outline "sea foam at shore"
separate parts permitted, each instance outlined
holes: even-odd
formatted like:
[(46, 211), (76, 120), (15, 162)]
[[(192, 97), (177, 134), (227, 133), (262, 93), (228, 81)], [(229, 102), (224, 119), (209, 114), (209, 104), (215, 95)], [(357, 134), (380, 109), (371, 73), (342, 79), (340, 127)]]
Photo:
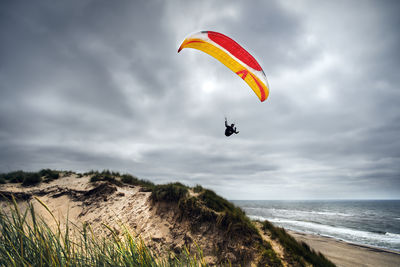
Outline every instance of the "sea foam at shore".
[(295, 231), (326, 236), (357, 244), (373, 246), (398, 251), (400, 251), (400, 200), (380, 200), (336, 201), (266, 201), (235, 200), (234, 203), (242, 208), (251, 219), (268, 220), (276, 225)]

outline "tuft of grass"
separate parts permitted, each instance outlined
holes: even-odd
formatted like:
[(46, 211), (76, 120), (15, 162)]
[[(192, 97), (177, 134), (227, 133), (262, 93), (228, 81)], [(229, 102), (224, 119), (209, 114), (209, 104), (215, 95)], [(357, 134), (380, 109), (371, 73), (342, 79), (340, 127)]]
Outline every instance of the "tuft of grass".
[(167, 258), (159, 257), (147, 247), (140, 238), (135, 238), (125, 227), (121, 237), (109, 226), (103, 225), (110, 233), (110, 238), (99, 238), (93, 231), (90, 225), (84, 223), (81, 228), (75, 225), (71, 226), (67, 220), (65, 230), (61, 230), (60, 224), (51, 213), (45, 204), (38, 199), (39, 203), (44, 206), (56, 222), (55, 230), (49, 226), (46, 221), (36, 215), (34, 208), (31, 204), (25, 211), (20, 210), (14, 198), (8, 213), (0, 209), (0, 266), (145, 266), (154, 267), (161, 266), (165, 267), (174, 266), (208, 266), (204, 260), (201, 250), (193, 253), (186, 248), (180, 256), (171, 255)]
[(125, 183), (133, 185), (139, 185), (140, 183), (139, 179), (136, 177), (132, 175), (128, 174), (125, 174), (121, 176), (121, 180), (124, 184)]
[(185, 198), (188, 193), (188, 187), (180, 183), (170, 183), (168, 184), (160, 185), (156, 185), (153, 187), (151, 196), (152, 200), (157, 201), (174, 202), (179, 203), (180, 201), (181, 200)]
[(121, 182), (132, 185), (137, 186), (142, 186), (145, 190), (146, 191), (153, 191), (151, 190), (155, 187), (154, 183), (150, 182), (150, 181), (138, 179), (138, 178), (129, 174), (125, 174), (121, 176)]
[(223, 213), (221, 213), (217, 219), (217, 224), (234, 236), (245, 238), (249, 238), (260, 241), (261, 237), (256, 227), (240, 208), (236, 207), (231, 211), (227, 210)]
[(99, 172), (97, 171), (91, 170), (82, 174), (84, 175), (82, 176), (90, 176), (95, 174)]
[(180, 215), (181, 217), (190, 218), (191, 227), (192, 231), (196, 232), (203, 223), (211, 223), (215, 224), (217, 220), (217, 215), (212, 210), (204, 209), (201, 202), (198, 198), (194, 197), (185, 198), (180, 200), (178, 204), (181, 213)]
[(27, 174), (27, 173), (21, 170), (17, 171), (15, 171), (7, 173), (1, 173), (0, 176), (1, 177), (5, 180), (11, 183), (22, 183), (24, 179), (24, 178)]
[(273, 249), (270, 243), (263, 241), (261, 245), (258, 246), (261, 256), (261, 258), (258, 263), (258, 266), (265, 266), (278, 267), (283, 266), (281, 261)]
[(291, 260), (298, 263), (302, 266), (307, 266), (305, 262), (306, 261), (316, 267), (332, 267), (336, 265), (331, 262), (322, 254), (316, 252), (310, 248), (307, 244), (303, 242), (299, 243), (290, 235), (286, 232), (284, 228), (276, 227), (272, 225), (269, 221), (264, 221), (262, 224), (262, 229), (265, 231), (269, 231), (272, 239), (278, 239), (279, 241), (285, 249), (286, 253)]
[(39, 171), (39, 175), (42, 177), (44, 177), (44, 181), (46, 182), (50, 182), (50, 181), (58, 179), (60, 176), (60, 172), (49, 169), (43, 169)]
[(122, 182), (116, 178), (119, 178), (113, 173), (108, 170), (105, 170), (100, 173), (99, 172), (95, 172), (93, 173), (91, 179), (90, 177), (90, 182), (105, 181), (107, 181), (113, 184), (120, 186), (122, 185)]
[(204, 190), (202, 186), (200, 185), (195, 185), (197, 186), (193, 187), (193, 191), (196, 193), (199, 193), (203, 191)]
[(235, 206), (230, 202), (223, 198), (217, 195), (214, 191), (207, 189), (203, 189), (201, 194), (199, 195), (199, 199), (201, 199), (207, 207), (217, 212), (227, 211), (231, 211), (231, 212), (235, 210)]
[(39, 184), (42, 180), (41, 175), (40, 177), (39, 173), (27, 173), (24, 177), (22, 184), (24, 186), (29, 186)]
[(203, 192), (199, 196), (199, 198), (205, 205), (207, 207), (218, 213), (217, 224), (227, 231), (229, 233), (237, 235), (243, 235), (247, 237), (260, 237), (257, 229), (241, 208), (237, 207), (232, 203), (225, 199), (217, 195), (213, 190), (203, 189)]
[(7, 173), (1, 173), (0, 176), (0, 180), (4, 180), (5, 182), (14, 183), (22, 183), (23, 186), (35, 185), (43, 181), (43, 177), (45, 182), (47, 182), (53, 180), (58, 179), (60, 175), (60, 173), (61, 172), (48, 169), (43, 169), (38, 172), (27, 172), (20, 170)]

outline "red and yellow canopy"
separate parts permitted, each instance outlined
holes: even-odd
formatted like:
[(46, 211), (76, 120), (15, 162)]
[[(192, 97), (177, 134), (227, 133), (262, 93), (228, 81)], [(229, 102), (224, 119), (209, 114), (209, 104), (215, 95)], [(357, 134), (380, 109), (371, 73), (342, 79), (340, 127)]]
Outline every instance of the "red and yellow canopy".
[(192, 48), (200, 50), (210, 55), (218, 60), (243, 79), (252, 89), (261, 101), (262, 102), (266, 100), (269, 94), (269, 88), (266, 75), (259, 64), (252, 55), (232, 39), (220, 33), (211, 31), (203, 31), (194, 34), (186, 38), (178, 49), (178, 53), (184, 48)]

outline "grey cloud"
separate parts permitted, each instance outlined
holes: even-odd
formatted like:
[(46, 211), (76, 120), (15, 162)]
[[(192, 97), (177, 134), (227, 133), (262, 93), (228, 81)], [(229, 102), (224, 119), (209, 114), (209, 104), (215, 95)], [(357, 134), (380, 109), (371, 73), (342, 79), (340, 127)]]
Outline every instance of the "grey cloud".
[[(400, 125), (398, 75), (399, 63), (398, 2), (346, 2), (324, 3), (309, 1), (288, 4), (277, 1), (255, 1), (250, 5), (237, 1), (200, 2), (176, 1), (124, 1), (112, 4), (108, 1), (73, 1), (65, 2), (41, 1), (34, 3), (6, 1), (0, 4), (0, 30), (3, 37), (0, 46), (0, 170), (53, 168), (78, 170), (105, 169), (131, 173), (156, 182), (179, 181), (192, 185), (202, 184), (229, 198), (379, 198), (400, 197), (399, 143)], [(251, 52), (261, 63), (269, 79), (271, 90), (269, 99), (261, 104), (243, 81), (209, 56), (189, 49), (177, 55), (177, 47), (186, 34), (199, 30), (216, 30), (231, 36)], [(237, 124), (241, 134), (228, 138), (224, 137), (224, 116)]]

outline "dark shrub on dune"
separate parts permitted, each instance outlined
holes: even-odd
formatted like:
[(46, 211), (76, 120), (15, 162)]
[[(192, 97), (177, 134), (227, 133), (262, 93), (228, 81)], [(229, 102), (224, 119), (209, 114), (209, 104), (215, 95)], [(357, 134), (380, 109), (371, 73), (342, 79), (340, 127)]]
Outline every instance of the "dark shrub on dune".
[(157, 185), (153, 188), (151, 196), (153, 200), (158, 201), (175, 202), (177, 203), (187, 195), (188, 191), (188, 187), (187, 187), (180, 183), (168, 183), (170, 184), (161, 185)]
[(58, 171), (56, 171), (49, 169), (43, 169), (39, 171), (39, 174), (40, 176), (45, 178), (45, 182), (47, 182), (58, 179), (59, 177), (60, 176)]
[(14, 183), (22, 183), (22, 185), (26, 186), (33, 185), (37, 184), (41, 182), (41, 175), (38, 173), (31, 172), (17, 171), (12, 171), (14, 172), (4, 173), (0, 174), (0, 180), (4, 182), (0, 182), (1, 183), (7, 183), (5, 182)]
[(20, 171), (15, 171), (7, 173), (2, 174), (1, 176), (6, 180), (11, 183), (19, 183), (23, 182), (24, 178), (25, 177), (27, 173), (19, 170)]
[(25, 186), (35, 185), (41, 182), (41, 177), (39, 173), (27, 173), (24, 178), (22, 185)]
[(133, 185), (139, 185), (140, 183), (138, 178), (133, 176), (129, 174), (124, 174), (123, 176), (122, 174), (121, 180), (122, 182)]
[(25, 186), (30, 185), (34, 185), (40, 183), (43, 177), (45, 182), (46, 182), (57, 179), (60, 177), (60, 173), (61, 172), (48, 169), (43, 169), (38, 172), (33, 172), (15, 171), (7, 173), (4, 173), (0, 174), (0, 178), (4, 178), (5, 182), (16, 183), (21, 183)]
[(199, 193), (203, 191), (204, 190), (202, 186), (200, 185), (196, 185), (193, 189), (193, 190), (195, 193)]
[(90, 175), (94, 175), (90, 178), (90, 182), (106, 181), (119, 186), (123, 184), (122, 183), (121, 181), (116, 179), (117, 177), (112, 174), (109, 170), (105, 170), (100, 173), (98, 172), (97, 171)]
[(220, 214), (219, 215), (217, 220), (217, 224), (230, 233), (235, 234), (249, 236), (258, 236), (257, 230), (253, 223), (251, 223), (250, 219), (246, 216), (244, 211), (227, 200), (217, 195), (214, 191), (207, 189), (203, 189), (203, 191), (198, 197), (204, 204), (207, 207)]
[(206, 206), (218, 212), (229, 210), (229, 211), (233, 211), (236, 207), (231, 203), (225, 199), (217, 195), (214, 191), (206, 189), (205, 188), (204, 192), (199, 195), (199, 198), (203, 201)]
[(145, 180), (138, 179), (138, 178), (129, 174), (125, 174), (121, 176), (121, 181), (124, 183), (136, 186), (142, 186), (145, 192), (146, 191), (151, 191), (154, 187), (155, 186), (152, 182)]

